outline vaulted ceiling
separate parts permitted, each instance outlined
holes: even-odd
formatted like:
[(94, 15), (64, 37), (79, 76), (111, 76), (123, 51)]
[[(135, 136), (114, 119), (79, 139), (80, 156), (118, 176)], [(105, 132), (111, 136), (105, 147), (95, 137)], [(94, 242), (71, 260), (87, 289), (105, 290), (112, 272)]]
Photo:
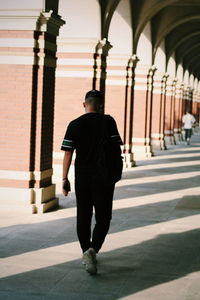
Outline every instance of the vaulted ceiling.
[[(132, 17), (133, 43), (133, 54), (136, 53), (137, 45), (139, 38), (147, 23), (151, 21), (152, 35), (153, 58), (157, 50), (163, 39), (165, 42), (167, 61), (174, 52), (175, 54), (177, 66), (180, 62), (186, 71), (186, 68), (189, 72), (199, 79), (200, 79), (200, 0), (130, 0), (131, 13)], [(121, 0), (98, 0), (101, 6), (102, 20), (102, 37), (108, 37), (109, 26), (114, 12)]]

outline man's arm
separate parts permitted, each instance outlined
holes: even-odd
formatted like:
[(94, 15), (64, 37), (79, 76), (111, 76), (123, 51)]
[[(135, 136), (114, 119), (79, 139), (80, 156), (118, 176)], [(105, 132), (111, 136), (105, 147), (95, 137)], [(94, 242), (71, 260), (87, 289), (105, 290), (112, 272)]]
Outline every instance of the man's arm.
[(63, 164), (63, 192), (64, 196), (67, 196), (69, 192), (69, 190), (64, 189), (64, 186), (67, 184), (65, 183), (69, 183), (68, 176), (69, 169), (71, 164), (72, 159), (73, 151), (65, 151), (64, 155)]

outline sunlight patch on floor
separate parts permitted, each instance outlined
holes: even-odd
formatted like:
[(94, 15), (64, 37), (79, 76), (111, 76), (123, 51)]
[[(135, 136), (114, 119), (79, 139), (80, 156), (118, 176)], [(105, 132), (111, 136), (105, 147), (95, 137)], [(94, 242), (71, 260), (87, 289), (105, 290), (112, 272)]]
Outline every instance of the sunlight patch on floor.
[[(1, 259), (1, 263), (2, 267), (0, 271), (0, 278), (3, 278), (19, 274), (36, 270), (69, 262), (75, 260), (81, 259), (81, 253), (80, 247), (78, 242), (74, 242), (56, 246), (50, 247), (43, 249), (36, 250), (13, 256)], [(192, 229), (199, 228), (199, 215), (195, 216), (189, 216), (174, 220), (169, 220), (165, 222), (158, 223), (149, 225), (142, 228), (140, 227), (128, 230), (126, 230), (114, 233), (108, 235), (106, 241), (102, 250), (102, 252), (106, 252), (116, 250), (122, 248), (136, 245), (156, 238), (160, 234), (166, 234), (166, 230), (162, 230), (166, 225), (167, 233), (173, 233), (175, 227), (177, 232), (185, 232), (186, 228), (187, 227), (183, 227), (183, 224), (193, 224)], [(171, 222), (171, 227), (169, 226)]]

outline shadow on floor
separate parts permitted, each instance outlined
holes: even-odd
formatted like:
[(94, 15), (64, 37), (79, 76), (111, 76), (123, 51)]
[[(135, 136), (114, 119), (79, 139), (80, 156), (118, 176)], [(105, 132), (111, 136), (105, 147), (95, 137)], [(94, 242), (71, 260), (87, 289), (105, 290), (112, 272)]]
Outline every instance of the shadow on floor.
[[(6, 227), (1, 229), (1, 241), (0, 257), (3, 258), (21, 254), (23, 253), (60, 245), (77, 241), (76, 228), (76, 217), (68, 217), (68, 219), (66, 214), (66, 218), (33, 224), (23, 224)], [(122, 208), (113, 210), (113, 217), (109, 233), (117, 233), (132, 229), (139, 228), (159, 223), (165, 222), (168, 220), (173, 220), (200, 214), (200, 210), (196, 209), (186, 210), (175, 210), (174, 207), (184, 198), (176, 198), (178, 199), (133, 207)], [(193, 196), (193, 200), (197, 197), (199, 200), (199, 196)]]
[[(153, 287), (184, 277), (187, 275), (200, 270), (200, 229), (196, 229), (187, 232), (171, 234), (163, 234), (158, 236), (154, 239), (146, 241), (136, 245), (132, 245), (109, 252), (101, 254), (99, 260), (99, 275), (95, 276), (88, 276), (83, 269), (80, 260), (73, 261), (53, 266), (16, 275), (1, 279), (0, 288), (1, 292), (0, 295), (7, 295), (13, 293), (12, 300), (21, 300), (29, 298), (34, 299), (78, 299), (85, 300), (106, 299), (113, 300), (128, 296), (147, 289)], [(171, 300), (170, 294), (175, 295), (177, 290), (167, 290), (162, 286), (161, 290), (164, 294), (166, 300), (166, 292)], [(181, 299), (181, 291), (178, 291), (179, 295), (179, 299)], [(184, 291), (184, 284), (181, 289)]]

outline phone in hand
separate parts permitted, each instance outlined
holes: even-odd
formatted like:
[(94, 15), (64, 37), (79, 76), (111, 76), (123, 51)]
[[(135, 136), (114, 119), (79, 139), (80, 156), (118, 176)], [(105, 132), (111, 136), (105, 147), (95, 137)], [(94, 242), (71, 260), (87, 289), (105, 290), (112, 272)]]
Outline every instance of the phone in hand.
[(68, 192), (71, 191), (71, 187), (70, 183), (68, 179), (66, 179), (63, 183), (63, 189)]

